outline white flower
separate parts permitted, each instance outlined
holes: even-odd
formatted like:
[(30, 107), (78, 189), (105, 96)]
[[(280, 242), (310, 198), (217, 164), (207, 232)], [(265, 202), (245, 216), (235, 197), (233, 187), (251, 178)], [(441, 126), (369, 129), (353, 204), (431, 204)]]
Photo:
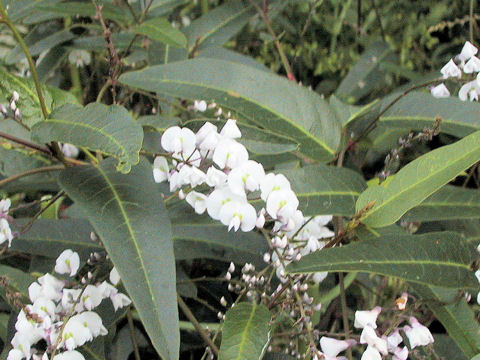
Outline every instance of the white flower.
[(55, 304), (52, 300), (44, 298), (39, 298), (32, 304), (34, 305), (28, 305), (27, 307), (30, 311), (30, 312), (35, 314), (42, 319), (43, 319), (48, 316), (49, 317), (53, 319), (55, 318)]
[(131, 304), (131, 301), (125, 294), (121, 293), (116, 293), (118, 294), (111, 295), (110, 298), (114, 307), (115, 311), (119, 309), (120, 308), (127, 306)]
[(104, 297), (102, 293), (102, 289), (97, 287), (93, 285), (87, 285), (81, 295), (81, 303), (85, 309), (90, 310), (91, 310), (98, 306), (101, 302)]
[(231, 192), (230, 188), (223, 187), (225, 188), (219, 188), (215, 190), (208, 196), (207, 201), (207, 211), (210, 217), (216, 220), (220, 220), (220, 211), (223, 206), (228, 203), (232, 201), (236, 201), (240, 202), (244, 201), (244, 198), (237, 195)]
[(255, 226), (257, 218), (255, 208), (244, 200), (242, 201), (232, 201), (228, 202), (221, 207), (219, 214), (220, 220), (223, 224), (228, 226), (229, 231), (233, 228), (235, 232), (240, 228), (242, 231), (247, 232), (252, 230)]
[(207, 109), (207, 104), (204, 100), (198, 101), (199, 100), (194, 100), (193, 109), (194, 111), (205, 112)]
[(96, 337), (100, 335), (104, 335), (109, 334), (107, 330), (103, 325), (101, 317), (95, 312), (90, 311), (86, 311), (82, 313), (75, 316), (78, 318), (76, 320), (83, 324), (84, 326), (88, 328), (94, 337)]
[[(7, 358), (7, 360), (22, 360), (25, 356), (23, 351), (19, 349), (14, 348), (9, 351)], [(27, 358), (28, 360), (28, 357)]]
[(55, 301), (59, 301), (62, 296), (62, 290), (65, 284), (64, 281), (60, 280), (49, 274), (46, 274), (38, 279), (38, 283), (36, 282), (32, 283), (29, 287), (29, 296), (32, 303), (40, 297), (44, 297), (51, 300)]
[(69, 54), (68, 58), (70, 63), (78, 67), (82, 67), (86, 65), (89, 65), (91, 61), (91, 57), (90, 53), (84, 50), (72, 50)]
[(70, 249), (67, 249), (62, 252), (56, 260), (55, 271), (60, 274), (64, 274), (69, 273), (71, 278), (73, 276), (77, 273), (80, 263), (80, 259), (78, 253), (74, 252)]
[(463, 75), (461, 71), (458, 67), (453, 61), (452, 58), (440, 71), (442, 74), (444, 79), (452, 77), (456, 77), (459, 78)]
[(8, 197), (7, 199), (1, 200), (0, 201), (0, 213), (4, 213), (4, 214), (8, 213), (9, 209), (11, 205), (11, 201)]
[(312, 277), (312, 281), (317, 284), (321, 283), (328, 275), (328, 272), (315, 272)]
[(477, 80), (473, 80), (464, 84), (460, 89), (459, 92), (459, 96), (460, 100), (465, 101), (469, 98), (471, 102), (472, 101), (477, 100), (480, 92), (480, 85)]
[(70, 318), (66, 324), (62, 335), (62, 339), (65, 343), (65, 347), (70, 351), (77, 347), (81, 346), (87, 342), (93, 340), (93, 335), (87, 324), (84, 324), (84, 322), (80, 315), (75, 315)]
[(448, 89), (443, 83), (431, 88), (431, 95), (436, 98), (446, 98), (450, 96), (450, 93)]
[(63, 155), (69, 158), (77, 158), (79, 154), (80, 153), (78, 148), (74, 145), (68, 143), (62, 144), (61, 148)]
[[(216, 126), (209, 122), (205, 122), (205, 124), (197, 131), (196, 136), (196, 145), (201, 149), (202, 149), (201, 145), (206, 139), (210, 137), (211, 134), (217, 134), (217, 126)], [(217, 142), (218, 144), (218, 139)]]
[(188, 182), (192, 188), (193, 188), (204, 183), (206, 179), (206, 174), (202, 171), (196, 167), (192, 167)]
[(478, 50), (473, 44), (468, 41), (467, 40), (463, 47), (460, 54), (459, 55), (459, 59), (463, 61), (469, 60), (471, 57), (477, 54)]
[(194, 209), (197, 214), (203, 214), (205, 211), (207, 207), (207, 196), (201, 193), (195, 191), (191, 191), (186, 197), (186, 199), (187, 203), (191, 205)]
[(194, 151), (195, 149), (195, 135), (190, 129), (186, 128), (181, 128), (177, 126), (174, 126), (167, 129), (164, 133), (161, 138), (161, 145), (165, 151), (176, 153), (182, 153), (189, 157)]
[(260, 184), (261, 196), (262, 200), (266, 201), (269, 195), (274, 191), (287, 190), (291, 190), (290, 183), (286, 177), (282, 174), (278, 174), (268, 173), (262, 180)]
[(266, 211), (273, 219), (277, 219), (282, 221), (285, 225), (288, 221), (295, 213), (299, 204), (298, 199), (293, 191), (289, 190), (281, 190), (277, 191), (272, 191), (268, 197), (266, 205)]
[(367, 348), (362, 355), (361, 360), (382, 360), (382, 357), (378, 350), (372, 346), (367, 346)]
[(0, 244), (5, 243), (3, 242), (8, 241), (8, 247), (10, 247), (13, 239), (13, 235), (10, 227), (8, 221), (4, 218), (0, 218)]
[(373, 347), (385, 356), (388, 352), (387, 342), (385, 339), (378, 337), (375, 331), (371, 326), (367, 325), (368, 326), (365, 326), (361, 334), (360, 341), (361, 344), (368, 344), (368, 345)]
[(410, 343), (410, 347), (413, 349), (417, 346), (424, 346), (434, 342), (434, 338), (428, 328), (423, 325), (419, 323), (417, 319), (411, 316), (409, 320), (411, 326), (405, 326), (404, 329), (405, 333), (408, 338)]
[(114, 266), (110, 272), (109, 277), (110, 282), (114, 285), (116, 285), (121, 281), (120, 276), (117, 269)]
[(238, 166), (242, 163), (248, 161), (248, 153), (246, 149), (243, 145), (232, 139), (228, 138), (225, 138), (220, 141), (215, 149), (212, 160), (218, 166), (222, 169), (227, 168), (233, 169)]
[(25, 334), (17, 332), (12, 339), (11, 342), (12, 347), (19, 351), (15, 351), (11, 355), (10, 352), (8, 358), (16, 359), (20, 355), (20, 351), (22, 355), (22, 358), (25, 357), (29, 360), (31, 356), (30, 349), (32, 344), (30, 341), (29, 337)]
[(472, 56), (468, 61), (463, 68), (464, 73), (470, 74), (471, 73), (480, 71), (480, 59), (475, 56)]
[(228, 185), (232, 192), (240, 195), (244, 195), (246, 190), (252, 192), (260, 189), (260, 183), (265, 176), (265, 172), (262, 165), (252, 160), (250, 160), (241, 164), (237, 167), (232, 170), (228, 175)]
[[(63, 289), (62, 294), (61, 302), (61, 306), (66, 310), (70, 311), (73, 306), (77, 301), (81, 295), (82, 291), (81, 289)], [(80, 305), (82, 304), (78, 304), (79, 310), (83, 310), (83, 306)]]
[(159, 156), (155, 158), (153, 165), (153, 172), (154, 180), (156, 183), (160, 183), (164, 181), (169, 180), (170, 176), (168, 163), (165, 157), (163, 157)]
[(74, 350), (73, 351), (69, 351), (65, 352), (55, 355), (55, 357), (51, 360), (85, 360), (84, 356), (79, 352)]
[(397, 347), (403, 340), (403, 339), (398, 330), (395, 330), (392, 334), (387, 337), (387, 346), (389, 351), (394, 351)]
[(223, 127), (220, 133), (221, 136), (230, 138), (234, 139), (235, 138), (240, 138), (241, 136), (241, 132), (236, 123), (236, 120), (230, 119), (229, 118)]
[(260, 229), (264, 227), (266, 219), (265, 218), (266, 209), (262, 208), (259, 213), (257, 219), (256, 223), (256, 227)]
[(336, 358), (339, 353), (343, 351), (356, 344), (356, 340), (340, 340), (323, 336), (320, 340), (320, 346), (322, 351), (327, 359), (332, 358), (332, 359)]
[(377, 327), (376, 322), (377, 318), (381, 311), (381, 307), (378, 306), (371, 310), (357, 311), (355, 313), (355, 318), (354, 327), (357, 328), (363, 328), (367, 326), (371, 326), (374, 329), (378, 328)]
[(227, 182), (228, 177), (224, 172), (217, 169), (213, 166), (212, 166), (207, 170), (206, 177), (206, 184), (212, 187), (219, 187), (225, 185)]
[(407, 347), (405, 346), (402, 348), (398, 347), (398, 348), (394, 350), (392, 360), (407, 360), (409, 352)]

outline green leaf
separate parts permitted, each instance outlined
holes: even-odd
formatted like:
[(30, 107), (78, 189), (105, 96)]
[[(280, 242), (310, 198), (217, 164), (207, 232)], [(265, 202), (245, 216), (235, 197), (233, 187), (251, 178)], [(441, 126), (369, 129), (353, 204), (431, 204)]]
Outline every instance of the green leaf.
[(289, 273), (311, 273), (323, 271), (333, 272), (354, 271), (373, 273), (401, 278), (417, 283), (434, 285), (451, 288), (478, 288), (478, 283), (470, 267), (476, 258), (476, 251), (473, 245), (466, 242), (459, 234), (446, 232), (412, 236), (414, 235), (380, 237), (376, 239), (355, 242), (341, 247), (324, 249), (305, 256), (299, 261), (286, 266)]
[[(8, 287), (19, 293), (26, 299), (29, 297), (28, 292), (28, 287), (35, 281), (34, 277), (16, 268), (0, 264), (0, 273), (7, 278)], [(0, 289), (0, 295), (6, 302), (10, 301), (7, 299), (4, 285)]]
[(446, 185), (429, 197), (420, 204), (407, 212), (401, 219), (409, 221), (436, 221), (443, 220), (466, 219), (480, 218), (480, 191), (476, 189), (471, 189)]
[(136, 26), (131, 30), (136, 33), (147, 36), (152, 40), (159, 41), (167, 45), (176, 47), (185, 48), (187, 44), (187, 40), (184, 34), (180, 31), (172, 26), (168, 20), (164, 18), (157, 18), (148, 20), (139, 25)]
[[(12, 244), (12, 250), (20, 251), (28, 254), (37, 255), (54, 258), (58, 257), (62, 251), (68, 248), (78, 252), (81, 258), (87, 258), (91, 252), (103, 250), (100, 245), (90, 240), (90, 234), (93, 229), (86, 219), (53, 220), (40, 219), (35, 221), (28, 231), (16, 237)], [(15, 221), (21, 226), (27, 221)]]
[[(22, 114), (22, 120), (26, 125), (31, 126), (37, 122), (42, 120), (43, 117), (41, 108), (34, 82), (28, 78), (24, 78), (14, 75), (2, 68), (0, 68), (0, 103), (4, 104), (9, 102), (14, 91), (17, 91), (19, 95), (19, 99), (16, 103)], [(50, 94), (43, 86), (43, 94), (47, 107), (48, 108), (52, 101)]]
[[(72, 16), (93, 17), (96, 15), (96, 9), (93, 3), (89, 2), (84, 3), (68, 1), (64, 1), (58, 4), (37, 6), (37, 11), (52, 13), (58, 15), (58, 17)], [(102, 17), (105, 19), (117, 21), (123, 24), (126, 20), (125, 14), (119, 7), (112, 4), (109, 4), (103, 1), (102, 4)]]
[(4, 342), (2, 343), (7, 343), (7, 338), (8, 324), (10, 316), (9, 314), (4, 313), (0, 313), (0, 339)]
[(190, 52), (195, 46), (199, 49), (214, 46), (221, 46), (232, 37), (236, 34), (247, 24), (249, 20), (257, 11), (250, 5), (245, 5), (241, 0), (231, 0), (213, 9), (191, 23), (185, 30), (188, 42), (188, 48)]
[(433, 193), (480, 159), (480, 130), (450, 145), (444, 146), (419, 157), (401, 169), (389, 183), (369, 187), (358, 199), (356, 206), (357, 212), (371, 202), (375, 202), (375, 206), (360, 219), (364, 224), (374, 227), (382, 227), (392, 224), (410, 209), (416, 206)]
[(374, 89), (378, 89), (382, 83), (383, 73), (379, 66), (382, 62), (391, 57), (393, 53), (388, 44), (380, 41), (376, 41), (365, 52), (349, 72), (347, 76), (343, 79), (336, 91), (335, 95), (350, 102), (356, 102), (371, 93)]
[(158, 353), (166, 360), (178, 359), (179, 345), (178, 315), (176, 302), (175, 267), (170, 223), (158, 187), (153, 181), (150, 164), (144, 160), (132, 169), (131, 173), (126, 175), (115, 172), (114, 159), (107, 159), (98, 166), (84, 166), (66, 169), (59, 175), (59, 183), (66, 192), (85, 213), (102, 241), (111, 259), (118, 271), (129, 295), (132, 299), (153, 344)]
[[(412, 92), (399, 100), (395, 105), (380, 117), (380, 124), (384, 124), (390, 128), (394, 127), (407, 128), (422, 131), (426, 126), (431, 127), (438, 115), (442, 118), (440, 128), (441, 132), (459, 137), (463, 137), (475, 131), (480, 130), (480, 123), (477, 116), (480, 112), (480, 104), (468, 101), (464, 102), (455, 97), (444, 98), (442, 99), (435, 98), (428, 93), (420, 92)], [(385, 99), (383, 103), (387, 104), (400, 94), (396, 94)]]
[(252, 67), (271, 73), (271, 70), (264, 65), (256, 61), (254, 58), (247, 56), (241, 54), (225, 48), (217, 46), (209, 46), (199, 51), (197, 57), (202, 58), (209, 58), (222, 60), (240, 64)]
[(272, 315), (265, 305), (261, 304), (260, 305), (249, 303), (240, 303), (233, 308), (227, 311), (222, 332), (222, 341), (219, 353), (219, 360), (259, 360), (263, 357), (270, 339), (271, 325), (269, 324)]
[(323, 165), (319, 164), (293, 169), (282, 170), (282, 172), (290, 181), (292, 188), (296, 194), (300, 202), (299, 209), (303, 212), (305, 216), (316, 215), (341, 215), (350, 216), (355, 213), (355, 203), (357, 198), (367, 186), (361, 175), (349, 169)]
[(92, 103), (83, 108), (70, 104), (65, 105), (54, 111), (47, 120), (36, 124), (32, 129), (32, 137), (43, 143), (54, 141), (60, 141), (69, 143), (95, 151), (99, 151), (107, 155), (116, 157), (118, 161), (117, 169), (122, 172), (128, 173), (133, 165), (137, 164), (139, 160), (139, 154), (143, 138), (143, 131), (141, 127), (131, 116), (125, 108), (117, 105), (108, 106), (97, 103)]
[[(106, 45), (105, 40), (103, 36), (90, 36), (74, 39), (72, 47), (76, 49), (81, 49), (89, 51), (95, 51), (102, 52), (106, 51)], [(137, 49), (141, 39), (135, 40), (136, 34), (132, 33), (125, 33), (117, 33), (112, 35), (112, 41), (117, 51), (120, 49), (127, 49), (130, 45), (132, 50)]]
[[(175, 224), (172, 229), (174, 241), (175, 256), (176, 260), (202, 258), (218, 259), (224, 261), (232, 261), (236, 263), (244, 263), (249, 262), (258, 267), (264, 267), (263, 254), (268, 251), (268, 244), (262, 236), (254, 232), (242, 233), (244, 232), (228, 232), (226, 227), (218, 224), (206, 223), (208, 224)], [(182, 216), (188, 218), (188, 213), (184, 213)]]
[(247, 120), (274, 133), (286, 136), (300, 144), (299, 152), (305, 157), (322, 161), (332, 159), (340, 140), (340, 127), (335, 115), (331, 110), (327, 102), (314, 92), (279, 76), (249, 67), (224, 61), (211, 59), (195, 59), (148, 68), (124, 74), (119, 79), (124, 84), (145, 90), (190, 99), (202, 99), (213, 102), (237, 112), (239, 117)]
[(480, 352), (479, 354), (475, 355), (471, 360), (480, 360)]
[(411, 283), (410, 286), (422, 299), (426, 301), (428, 306), (433, 312), (436, 318), (440, 321), (447, 331), (450, 336), (467, 357), (472, 357), (480, 351), (480, 326), (471, 307), (467, 303), (464, 297), (459, 295), (458, 291), (434, 286), (415, 284)]

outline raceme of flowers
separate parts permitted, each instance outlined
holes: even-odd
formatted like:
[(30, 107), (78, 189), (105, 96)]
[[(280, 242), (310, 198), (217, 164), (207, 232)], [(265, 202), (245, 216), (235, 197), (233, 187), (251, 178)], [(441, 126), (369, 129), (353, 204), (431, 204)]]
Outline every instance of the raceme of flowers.
[[(458, 95), (461, 100), (465, 102), (468, 98), (471, 101), (478, 101), (480, 90), (480, 59), (475, 55), (478, 53), (478, 49), (471, 43), (467, 41), (462, 48), (461, 53), (447, 63), (440, 71), (444, 79), (453, 78), (461, 79), (464, 73), (470, 81), (466, 82), (460, 89)], [(431, 88), (431, 94), (437, 98), (444, 98), (450, 96), (450, 92), (444, 83), (443, 83)]]
[[(53, 360), (84, 360), (83, 355), (75, 349), (101, 335), (106, 335), (107, 331), (102, 322), (100, 315), (93, 310), (101, 303), (103, 299), (110, 298), (115, 310), (130, 304), (130, 299), (125, 295), (119, 292), (112, 284), (117, 284), (120, 279), (114, 267), (110, 274), (110, 283), (106, 281), (96, 284), (91, 283), (91, 274), (82, 280), (83, 285), (72, 287), (67, 287), (71, 282), (59, 279), (48, 273), (40, 277), (28, 287), (29, 297), (32, 303), (23, 307), (18, 316), (15, 326), (16, 332), (11, 342), (13, 349), (9, 352), (7, 360), (36, 359), (48, 360), (54, 353)], [(67, 249), (60, 254), (56, 261), (55, 272), (73, 277), (77, 274), (80, 266), (80, 259), (77, 253)], [(43, 345), (37, 349), (33, 346), (43, 340), (46, 344), (46, 350), (42, 353), (40, 349)]]

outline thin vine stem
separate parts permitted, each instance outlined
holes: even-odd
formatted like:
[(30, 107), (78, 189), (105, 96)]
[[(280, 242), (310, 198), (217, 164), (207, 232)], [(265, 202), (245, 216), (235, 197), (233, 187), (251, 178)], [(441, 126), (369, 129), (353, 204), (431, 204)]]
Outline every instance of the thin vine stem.
[(20, 173), (11, 176), (4, 179), (0, 180), (0, 187), (1, 187), (9, 183), (24, 177), (30, 176), (36, 174), (45, 172), (49, 172), (63, 170), (65, 166), (61, 165), (52, 165), (54, 166), (49, 166), (33, 169)]

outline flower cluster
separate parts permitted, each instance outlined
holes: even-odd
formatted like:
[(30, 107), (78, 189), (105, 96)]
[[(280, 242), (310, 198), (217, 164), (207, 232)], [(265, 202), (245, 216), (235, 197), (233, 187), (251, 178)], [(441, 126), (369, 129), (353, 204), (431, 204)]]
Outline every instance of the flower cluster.
[[(156, 182), (169, 181), (171, 192), (179, 190), (179, 196), (188, 202), (198, 214), (207, 212), (211, 218), (220, 221), (230, 229), (248, 232), (257, 227), (262, 228), (267, 220), (275, 220), (275, 230), (291, 231), (302, 224), (303, 217), (298, 215), (298, 198), (292, 190), (289, 181), (281, 174), (266, 174), (262, 164), (249, 159), (248, 151), (237, 139), (242, 136), (235, 120), (229, 118), (219, 133), (216, 126), (207, 121), (196, 133), (189, 129), (176, 126), (168, 128), (161, 137), (161, 145), (172, 160), (171, 166), (164, 156), (155, 157), (153, 173)], [(258, 213), (248, 201), (249, 194), (256, 194), (266, 205)], [(204, 183), (210, 188), (208, 194), (192, 190)], [(194, 105), (202, 111), (207, 105), (199, 102)]]
[(13, 91), (13, 93), (10, 99), (9, 103), (9, 107), (11, 111), (10, 115), (9, 112), (7, 108), (2, 104), (0, 104), (0, 113), (6, 118), (10, 117), (17, 121), (21, 122), (22, 118), (22, 115), (19, 108), (18, 109), (17, 104), (16, 104), (20, 97), (18, 92), (17, 91)]
[[(450, 60), (441, 70), (444, 79), (453, 78), (461, 79), (463, 74), (464, 74), (471, 79), (461, 87), (458, 95), (461, 100), (465, 102), (468, 98), (471, 101), (478, 101), (480, 90), (480, 59), (475, 56), (479, 50), (474, 45), (467, 41), (464, 45), (460, 53), (455, 58)], [(450, 97), (450, 92), (443, 82), (440, 84), (431, 88), (431, 94), (435, 97), (439, 98)], [(476, 79), (471, 80), (473, 73), (477, 73)]]
[[(377, 327), (377, 319), (382, 309), (380, 307), (376, 307), (371, 310), (356, 311), (355, 318), (354, 327), (362, 330), (360, 338), (360, 344), (366, 344), (367, 347), (362, 356), (361, 360), (381, 360), (383, 355), (392, 354), (392, 360), (407, 360), (409, 352), (407, 346), (400, 347), (399, 345), (403, 342), (403, 337), (399, 334), (402, 329), (409, 341), (411, 350), (418, 346), (425, 346), (434, 342), (433, 337), (428, 328), (423, 325), (414, 317), (409, 318), (410, 325), (406, 325), (401, 328), (398, 326), (388, 335), (378, 336), (376, 331)], [(399, 309), (405, 308), (403, 307), (396, 307)]]
[[(16, 332), (11, 342), (13, 348), (8, 355), (8, 360), (35, 359), (49, 359), (48, 354), (56, 354), (52, 360), (84, 360), (83, 355), (75, 349), (101, 335), (106, 335), (107, 331), (102, 322), (101, 318), (94, 310), (106, 298), (110, 298), (116, 310), (131, 303), (130, 299), (125, 295), (121, 293), (110, 283), (106, 281), (93, 285), (90, 272), (87, 277), (82, 279), (83, 286), (79, 287), (67, 287), (68, 282), (47, 273), (39, 278), (28, 287), (29, 297), (32, 303), (23, 307), (18, 316), (15, 326)], [(77, 274), (80, 264), (80, 259), (78, 254), (69, 249), (62, 252), (56, 261), (55, 271), (60, 274), (66, 274), (71, 277)], [(42, 355), (38, 349), (32, 347), (40, 341), (45, 341), (47, 350)], [(110, 279), (114, 282), (120, 281), (115, 269), (111, 271)]]
[(7, 241), (8, 243), (8, 247), (10, 247), (14, 236), (9, 225), (9, 220), (10, 218), (8, 214), (9, 208), (10, 210), (11, 202), (9, 198), (4, 200), (0, 200), (0, 245)]

